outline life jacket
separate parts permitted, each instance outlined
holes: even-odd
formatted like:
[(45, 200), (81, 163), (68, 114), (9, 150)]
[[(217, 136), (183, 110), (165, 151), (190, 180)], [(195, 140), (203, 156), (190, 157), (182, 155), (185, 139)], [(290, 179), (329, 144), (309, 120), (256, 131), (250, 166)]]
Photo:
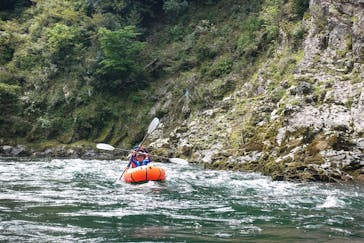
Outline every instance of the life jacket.
[(134, 168), (138, 167), (142, 165), (146, 165), (151, 162), (151, 158), (149, 157), (145, 159), (141, 162), (138, 161), (135, 157), (136, 156), (131, 156), (130, 160), (131, 164), (131, 167)]
[[(136, 156), (131, 156), (129, 162), (130, 160), (131, 167), (134, 168), (141, 166), (141, 165), (145, 165), (151, 162), (151, 158), (148, 156), (149, 157), (145, 159), (141, 162), (139, 162), (136, 158)], [(137, 154), (139, 152), (148, 154), (148, 150), (144, 148), (143, 149), (139, 149), (139, 146), (134, 146), (134, 148), (133, 148), (136, 153), (134, 154)]]
[(137, 160), (136, 160), (135, 156), (131, 156), (130, 160), (131, 164), (131, 167), (134, 168), (135, 168), (141, 165), (139, 161)]

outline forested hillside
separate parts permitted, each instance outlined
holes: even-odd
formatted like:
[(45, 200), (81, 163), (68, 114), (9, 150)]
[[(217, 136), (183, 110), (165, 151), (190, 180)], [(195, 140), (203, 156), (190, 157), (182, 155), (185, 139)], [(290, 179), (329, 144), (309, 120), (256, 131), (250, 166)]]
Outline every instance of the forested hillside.
[[(140, 139), (143, 127), (150, 119), (149, 111), (156, 98), (152, 90), (154, 86), (158, 86), (158, 80), (176, 77), (191, 69), (199, 69), (199, 82), (211, 83), (214, 79), (224, 76), (232, 71), (248, 67), (260, 53), (266, 52), (278, 37), (278, 26), (281, 15), (279, 5), (280, 1), (256, 1), (252, 3), (237, 1), (103, 1), (72, 1), (60, 0), (52, 1), (8, 0), (1, 3), (1, 61), (1, 107), (2, 111), (1, 124), (1, 133), (3, 138), (18, 139), (30, 142), (56, 139), (59, 143), (69, 143), (81, 140), (98, 141), (108, 140), (112, 142), (129, 144)], [(293, 20), (300, 20), (308, 6), (305, 0), (287, 2), (286, 15)], [(297, 39), (302, 38), (303, 31), (298, 24), (292, 27), (292, 33)], [(160, 116), (169, 111), (160, 109), (156, 115)], [(260, 12), (264, 6), (265, 11)]]
[[(5, 0), (0, 3), (0, 122), (1, 144), (56, 144), (93, 144), (100, 141), (127, 148), (142, 139), (147, 125), (154, 116), (161, 118), (162, 126), (151, 140), (151, 146), (165, 154), (173, 153), (214, 168), (248, 169), (262, 171), (278, 179), (330, 180), (343, 179), (362, 174), (364, 141), (361, 137), (364, 131), (363, 103), (363, 42), (363, 1), (273, 0), (243, 1), (233, 0), (222, 1), (164, 0), (135, 1), (121, 0), (104, 1), (89, 0)], [(344, 168), (340, 172), (326, 168)]]
[(0, 62), (1, 98), (0, 103), (2, 112), (1, 121), (1, 138), (11, 141), (15, 139), (21, 142), (37, 142), (55, 139), (58, 143), (69, 143), (81, 140), (98, 140), (113, 139), (113, 143), (121, 143), (125, 138), (128, 144), (140, 138), (139, 131), (149, 119), (147, 113), (153, 101), (153, 95), (148, 92), (149, 86), (155, 79), (144, 67), (152, 60), (151, 53), (147, 52), (147, 38), (152, 34), (148, 30), (162, 21), (168, 11), (178, 10), (179, 6), (170, 5), (174, 2), (154, 1), (74, 1), (60, 0), (52, 1), (8, 0), (1, 2), (0, 9)]

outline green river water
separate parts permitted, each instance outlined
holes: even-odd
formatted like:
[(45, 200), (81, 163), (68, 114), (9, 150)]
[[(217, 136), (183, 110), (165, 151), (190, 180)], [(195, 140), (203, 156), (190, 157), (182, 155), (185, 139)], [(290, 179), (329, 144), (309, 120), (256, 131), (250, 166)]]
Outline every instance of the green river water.
[(0, 242), (364, 242), (364, 186), (357, 184), (333, 184), (276, 182), (259, 174), (227, 171), (204, 170), (198, 166), (154, 163), (166, 169), (167, 178), (165, 182), (151, 182), (134, 185), (116, 181), (127, 162), (72, 159), (35, 160), (0, 158)]

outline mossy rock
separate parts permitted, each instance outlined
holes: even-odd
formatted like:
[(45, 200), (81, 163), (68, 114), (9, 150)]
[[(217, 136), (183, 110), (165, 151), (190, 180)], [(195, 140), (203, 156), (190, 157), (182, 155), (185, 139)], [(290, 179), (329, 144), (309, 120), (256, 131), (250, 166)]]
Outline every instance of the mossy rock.
[(164, 158), (158, 158), (158, 156), (169, 158), (167, 157), (173, 157), (175, 156), (170, 148), (164, 148), (160, 147), (160, 148), (153, 149), (149, 149), (149, 153), (150, 153), (153, 159), (153, 160), (157, 161), (160, 160), (164, 160)]
[(306, 169), (307, 167), (307, 165), (305, 163), (301, 162), (290, 162), (292, 163), (287, 163), (286, 165), (288, 170), (300, 171)]
[(113, 122), (112, 124), (110, 124), (104, 128), (101, 132), (100, 136), (94, 141), (96, 142), (107, 142), (111, 140), (113, 136), (114, 126)]
[(71, 144), (69, 143), (73, 142), (74, 132), (72, 129), (64, 133), (58, 137), (57, 136), (57, 141), (58, 141), (64, 144)]
[(222, 79), (216, 79), (214, 82), (215, 87), (213, 87), (213, 91), (212, 92), (215, 98), (220, 99), (221, 99), (226, 95), (234, 90), (235, 90), (236, 84), (236, 80), (228, 78), (227, 79), (220, 80)]
[(315, 178), (313, 174), (308, 171), (303, 171), (305, 172), (300, 173), (300, 177), (302, 181), (315, 181), (318, 179), (316, 178)]
[(276, 171), (274, 172), (270, 175), (272, 179), (272, 180), (277, 181), (282, 181), (286, 179), (283, 173)]
[(278, 173), (282, 173), (284, 170), (284, 164), (282, 162), (270, 161), (268, 162), (263, 164), (262, 168), (261, 170), (264, 175), (272, 175)]
[(356, 182), (357, 181), (363, 183), (364, 183), (364, 174), (360, 174), (354, 178)]
[(247, 143), (242, 146), (242, 149), (247, 152), (256, 151), (263, 151), (264, 145), (261, 141), (257, 141), (253, 139), (251, 139), (253, 140)]

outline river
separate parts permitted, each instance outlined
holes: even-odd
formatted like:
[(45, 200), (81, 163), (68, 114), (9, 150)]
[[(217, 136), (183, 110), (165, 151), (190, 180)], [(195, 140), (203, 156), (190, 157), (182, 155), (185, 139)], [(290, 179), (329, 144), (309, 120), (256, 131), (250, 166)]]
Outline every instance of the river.
[(0, 242), (212, 242), (362, 242), (364, 238), (364, 185), (352, 184), (299, 183), (273, 181), (269, 178), (256, 173), (207, 170), (195, 165), (155, 164), (165, 168), (167, 176), (166, 182), (151, 182), (133, 185), (116, 181), (127, 162), (123, 161), (113, 161), (70, 159), (49, 159), (37, 160), (0, 158)]

